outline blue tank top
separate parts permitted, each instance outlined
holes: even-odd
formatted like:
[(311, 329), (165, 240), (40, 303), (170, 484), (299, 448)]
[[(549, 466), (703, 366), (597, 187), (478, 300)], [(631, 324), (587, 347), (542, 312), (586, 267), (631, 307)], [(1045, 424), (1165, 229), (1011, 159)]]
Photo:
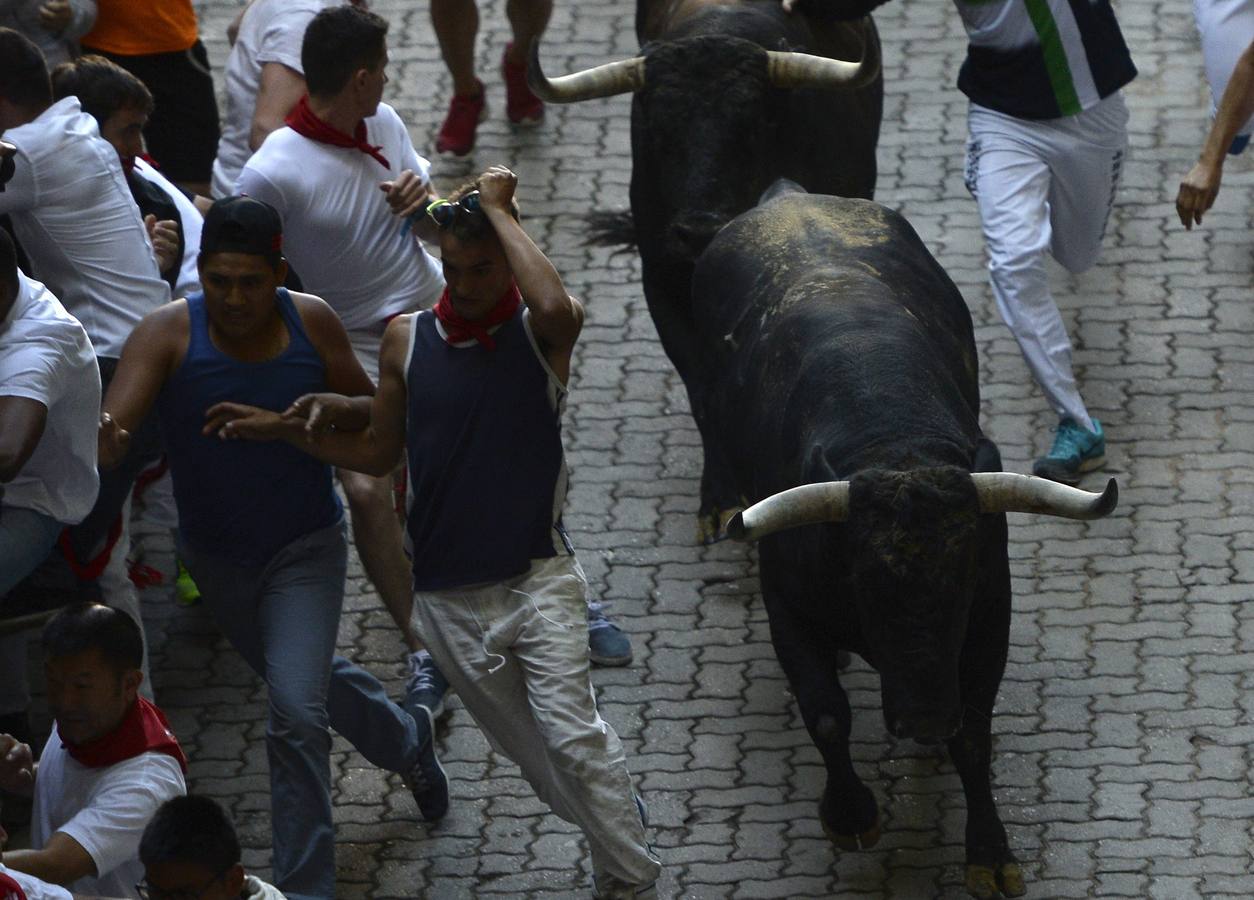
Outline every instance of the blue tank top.
[(533, 560), (572, 552), (559, 518), (565, 497), (566, 471), (560, 431), (564, 390), (542, 361), (524, 322), (524, 307), (495, 333), (496, 348), (449, 345), (438, 331), (434, 314), (427, 310), (414, 315), (406, 380), (408, 401), (406, 433), (409, 476), (405, 540), (412, 559), (415, 589), (432, 591), (510, 578), (527, 572)]
[(262, 566), (294, 539), (336, 523), (343, 512), (333, 488), (330, 467), (285, 442), (226, 441), (201, 434), (205, 411), (219, 401), (234, 401), (281, 412), (302, 394), (326, 390), (325, 365), (305, 332), (298, 312), (286, 289), (279, 288), (275, 300), (289, 335), (288, 346), (276, 358), (262, 362), (241, 362), (217, 350), (210, 338), (203, 292), (189, 295), (190, 341), (184, 361), (166, 383), (156, 402), (171, 469), (181, 538), (194, 548), (251, 566)]

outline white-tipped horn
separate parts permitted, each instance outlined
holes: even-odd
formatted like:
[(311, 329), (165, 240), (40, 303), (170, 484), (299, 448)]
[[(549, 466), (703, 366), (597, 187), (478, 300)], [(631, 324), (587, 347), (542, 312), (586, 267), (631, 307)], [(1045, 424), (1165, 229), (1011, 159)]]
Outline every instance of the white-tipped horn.
[(802, 485), (770, 496), (737, 514), (727, 525), (727, 534), (737, 541), (755, 541), (774, 532), (809, 524), (844, 521), (848, 517), (849, 501), (849, 481), (839, 481)]
[(1118, 488), (1115, 479), (1111, 478), (1102, 492), (1098, 493), (1086, 491), (1039, 477), (1005, 472), (999, 473), (973, 473), (971, 477), (978, 494), (981, 511), (985, 513), (1020, 512), (1042, 514), (1082, 520), (1090, 520), (1104, 517), (1114, 510), (1118, 501)]
[(545, 102), (560, 103), (570, 103), (637, 91), (644, 86), (645, 70), (644, 57), (633, 57), (550, 79), (542, 71), (539, 56), (539, 40), (535, 39), (530, 45), (527, 75), (528, 84), (534, 94)]
[(870, 84), (879, 75), (881, 66), (878, 39), (868, 31), (864, 23), (862, 31), (862, 58), (858, 63), (804, 53), (781, 51), (767, 51), (769, 79), (774, 86), (782, 88), (814, 88), (834, 90), (853, 90)]

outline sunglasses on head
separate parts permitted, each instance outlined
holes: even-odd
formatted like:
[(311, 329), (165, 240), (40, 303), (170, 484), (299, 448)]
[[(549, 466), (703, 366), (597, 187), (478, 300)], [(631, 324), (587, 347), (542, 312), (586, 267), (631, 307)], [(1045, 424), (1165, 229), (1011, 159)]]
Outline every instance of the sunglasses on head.
[(481, 209), (479, 192), (476, 190), (466, 195), (456, 202), (445, 199), (438, 200), (429, 205), (426, 210), (426, 214), (442, 229), (449, 227), (455, 220), (459, 209), (468, 214), (479, 214)]

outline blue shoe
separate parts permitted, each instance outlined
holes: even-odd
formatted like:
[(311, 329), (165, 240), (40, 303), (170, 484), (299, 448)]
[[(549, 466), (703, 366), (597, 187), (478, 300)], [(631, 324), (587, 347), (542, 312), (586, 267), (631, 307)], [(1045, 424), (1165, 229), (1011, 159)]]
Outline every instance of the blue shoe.
[(1105, 444), (1103, 431), (1099, 420), (1093, 419), (1095, 431), (1091, 432), (1081, 427), (1071, 417), (1064, 417), (1056, 428), (1053, 446), (1047, 455), (1036, 460), (1033, 467), (1033, 474), (1041, 477), (1071, 485), (1078, 483), (1081, 474), (1099, 468), (1105, 461)]
[(587, 606), (587, 618), (589, 633), (589, 648), (591, 662), (600, 666), (619, 667), (629, 665), (634, 657), (630, 639), (605, 615), (601, 602), (589, 602)]
[(449, 689), (449, 683), (439, 670), (430, 654), (424, 649), (408, 655), (409, 670), (403, 707), (418, 720), (419, 716), (418, 708), (424, 708), (430, 715), (433, 721), (444, 715), (445, 707), (444, 699)]
[(438, 821), (446, 814), (449, 806), (449, 781), (435, 753), (434, 736), (434, 721), (428, 709), (419, 706), (415, 721), (418, 729), (419, 751), (417, 760), (404, 779), (424, 819), (429, 822)]

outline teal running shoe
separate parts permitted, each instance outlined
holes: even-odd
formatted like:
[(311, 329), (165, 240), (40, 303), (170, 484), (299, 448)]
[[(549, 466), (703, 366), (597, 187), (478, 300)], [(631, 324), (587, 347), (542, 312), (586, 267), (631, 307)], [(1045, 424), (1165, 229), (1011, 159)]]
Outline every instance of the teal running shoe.
[(1053, 446), (1047, 455), (1036, 460), (1033, 467), (1034, 475), (1070, 485), (1077, 484), (1082, 474), (1099, 468), (1105, 461), (1105, 443), (1103, 431), (1099, 420), (1093, 419), (1095, 431), (1091, 432), (1081, 427), (1071, 417), (1064, 417), (1056, 428)]

